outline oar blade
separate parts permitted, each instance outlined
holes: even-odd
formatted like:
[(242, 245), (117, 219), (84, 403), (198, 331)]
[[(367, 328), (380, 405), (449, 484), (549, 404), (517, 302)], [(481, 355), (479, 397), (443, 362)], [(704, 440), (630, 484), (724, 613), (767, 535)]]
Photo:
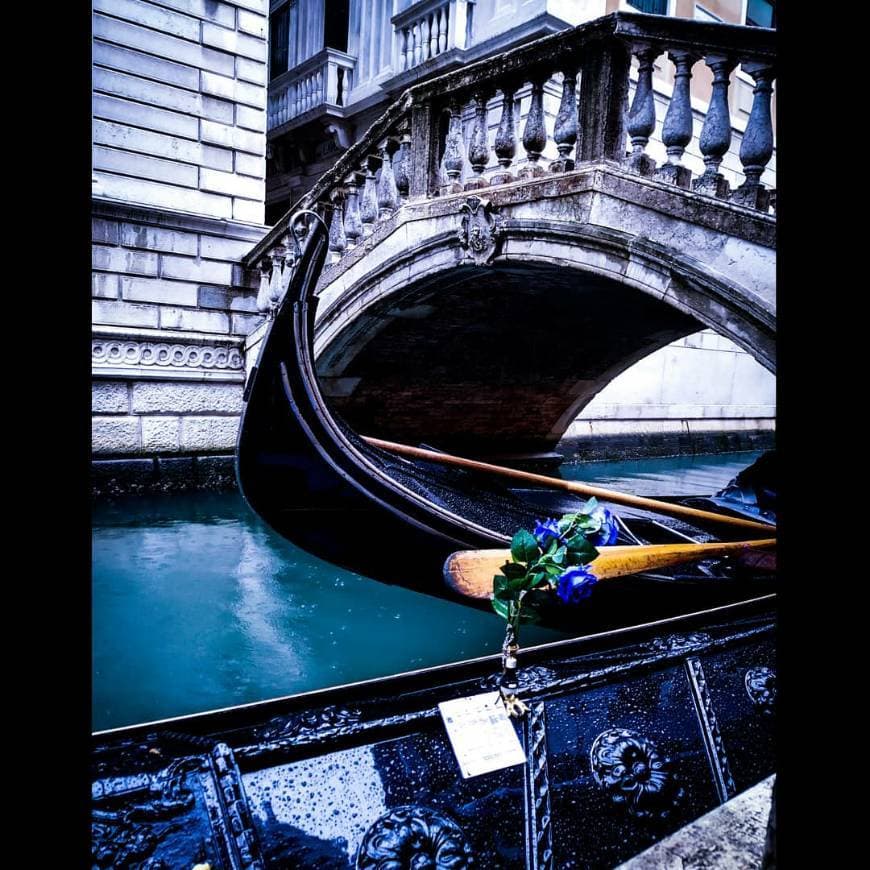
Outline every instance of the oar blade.
[[(668, 567), (703, 558), (713, 558), (731, 554), (740, 556), (775, 547), (776, 539), (765, 540), (699, 544), (677, 544), (603, 547), (599, 549), (599, 556), (590, 564), (590, 570), (601, 580), (614, 578)], [(493, 577), (499, 573), (501, 566), (512, 559), (508, 549), (485, 549), (453, 552), (445, 562), (443, 573), (446, 584), (459, 594), (469, 598), (481, 600), (491, 598), (493, 589)]]

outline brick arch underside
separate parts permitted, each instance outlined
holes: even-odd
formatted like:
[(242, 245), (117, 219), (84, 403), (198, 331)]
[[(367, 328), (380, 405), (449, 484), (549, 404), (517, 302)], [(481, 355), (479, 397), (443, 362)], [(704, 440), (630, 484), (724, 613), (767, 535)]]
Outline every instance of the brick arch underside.
[(324, 348), (317, 359), (322, 388), (330, 404), (357, 432), (412, 444), (426, 443), (470, 456), (550, 451), (582, 408), (617, 375), (646, 355), (706, 326), (696, 318), (640, 290), (599, 275), (554, 264), (512, 262), (483, 267), (461, 266), (422, 279), (364, 310)]

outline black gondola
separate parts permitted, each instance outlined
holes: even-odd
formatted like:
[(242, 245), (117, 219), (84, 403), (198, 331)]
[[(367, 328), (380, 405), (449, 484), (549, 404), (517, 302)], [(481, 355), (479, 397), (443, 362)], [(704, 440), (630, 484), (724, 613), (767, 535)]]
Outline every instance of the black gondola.
[[(305, 215), (309, 217), (307, 236), (286, 293), (265, 334), (260, 355), (245, 387), (245, 402), (236, 451), (236, 469), (239, 486), (249, 506), (282, 536), (317, 556), (371, 577), (447, 598), (455, 597), (440, 577), (444, 560), (453, 551), (504, 547), (518, 528), (534, 523), (535, 517), (577, 510), (584, 500), (547, 490), (510, 490), (488, 476), (427, 462), (411, 461), (372, 447), (330, 412), (319, 389), (312, 346), (317, 299), (313, 292), (327, 255), (327, 231), (321, 219), (312, 212), (299, 212), (290, 223), (292, 236)], [(654, 619), (755, 596), (773, 589), (771, 572), (748, 571), (732, 560), (719, 558), (687, 569), (669, 569), (604, 583), (580, 611), (555, 607), (547, 614), (548, 621), (587, 630), (623, 625), (633, 617)], [(639, 510), (620, 510), (623, 520), (619, 543), (672, 543), (678, 539), (710, 540), (713, 531)], [(727, 511), (727, 502), (716, 506)]]
[(775, 772), (775, 627), (772, 595), (706, 612), (524, 650), (518, 692), (530, 710), (515, 726), (526, 762), (463, 779), (439, 713), (440, 702), (496, 691), (500, 675), (499, 655), (230, 709), (97, 733), (92, 741), (92, 867), (143, 870), (309, 870), (363, 870), (376, 867), (509, 870), (613, 867)]

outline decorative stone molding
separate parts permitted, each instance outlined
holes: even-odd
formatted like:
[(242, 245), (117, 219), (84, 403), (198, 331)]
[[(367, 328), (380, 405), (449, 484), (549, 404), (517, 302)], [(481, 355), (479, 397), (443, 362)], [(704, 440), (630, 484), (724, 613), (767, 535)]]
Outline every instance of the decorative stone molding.
[(224, 380), (242, 380), (244, 376), (244, 359), (241, 340), (203, 334), (157, 332), (151, 336), (144, 331), (145, 335), (120, 333), (96, 334), (92, 337), (92, 375), (96, 377), (177, 378), (197, 380), (217, 379)]
[(462, 215), (457, 235), (462, 247), (466, 249), (467, 255), (476, 265), (486, 265), (496, 253), (499, 241), (503, 234), (502, 219), (492, 211), (491, 203), (476, 196), (471, 196), (459, 207)]

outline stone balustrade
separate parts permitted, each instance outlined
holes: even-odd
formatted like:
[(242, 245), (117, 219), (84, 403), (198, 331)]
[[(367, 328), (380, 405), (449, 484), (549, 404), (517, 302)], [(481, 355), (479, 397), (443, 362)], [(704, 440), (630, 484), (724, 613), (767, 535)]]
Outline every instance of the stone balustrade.
[(272, 130), (313, 109), (321, 107), (344, 107), (353, 83), (354, 59), (342, 52), (327, 48), (315, 55), (303, 64), (270, 83), (267, 110), (267, 129)]
[(439, 56), (453, 48), (465, 48), (468, 19), (471, 4), (464, 0), (426, 0), (415, 4), (392, 18), (393, 30), (393, 70), (405, 72)]
[[(378, 223), (388, 219), (407, 202), (568, 173), (593, 164), (604, 164), (697, 194), (769, 214), (775, 211), (775, 192), (762, 185), (761, 176), (774, 151), (771, 99), (775, 70), (775, 31), (765, 29), (617, 12), (407, 89), (292, 209), (317, 209), (330, 224), (329, 248), (334, 261), (366, 239)], [(401, 15), (398, 48), (406, 66), (421, 63), (443, 48), (442, 10), (447, 17), (444, 26), (450, 34), (457, 3), (418, 3)], [(289, 213), (244, 259), (247, 266), (261, 269), (263, 277), (258, 305), (263, 312), (275, 305), (288, 281), (295, 245), (288, 232)], [(730, 75), (738, 65), (755, 82), (752, 106), (739, 154), (745, 180), (733, 190), (719, 169), (732, 135), (728, 98)], [(694, 132), (689, 80), (700, 64), (708, 66), (713, 78), (712, 95), (698, 140), (705, 170), (694, 178), (682, 158)], [(657, 123), (652, 80), (653, 64), (663, 56), (674, 68), (674, 86), (661, 128), (668, 159), (659, 166), (646, 150)], [(546, 83), (560, 83), (561, 95), (553, 129), (548, 131), (542, 102)], [(518, 95), (522, 91), (529, 103), (521, 130), (516, 122)], [(637, 59), (637, 82), (629, 105), (631, 58)], [(468, 133), (463, 131), (463, 113), (470, 105), (473, 119)], [(492, 148), (489, 143), (490, 112), (498, 125)], [(552, 141), (558, 156), (548, 163), (542, 157)]]

